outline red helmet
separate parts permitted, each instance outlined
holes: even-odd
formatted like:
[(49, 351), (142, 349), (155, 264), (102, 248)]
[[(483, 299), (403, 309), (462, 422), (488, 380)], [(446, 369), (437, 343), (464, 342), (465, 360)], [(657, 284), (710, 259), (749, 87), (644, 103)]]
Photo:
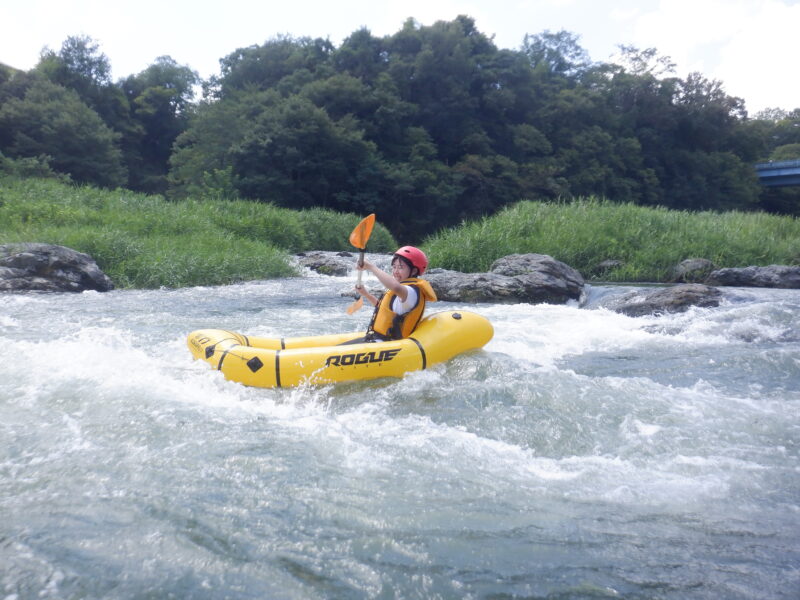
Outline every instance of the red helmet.
[(405, 246), (398, 249), (394, 254), (394, 255), (402, 258), (409, 262), (412, 266), (418, 268), (419, 275), (423, 275), (428, 265), (428, 260), (425, 254), (418, 248), (411, 246)]

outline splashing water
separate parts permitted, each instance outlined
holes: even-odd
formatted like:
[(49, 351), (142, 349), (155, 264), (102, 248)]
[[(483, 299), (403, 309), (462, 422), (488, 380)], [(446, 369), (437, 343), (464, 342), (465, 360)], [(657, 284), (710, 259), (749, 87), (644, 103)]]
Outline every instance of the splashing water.
[(592, 287), (584, 306), (433, 304), (429, 310), (466, 309), (486, 315), (495, 325), (495, 337), (484, 349), (404, 378), (269, 391), (235, 385), (190, 357), (184, 339), (190, 330), (213, 326), (263, 336), (323, 334), (366, 327), (368, 312), (344, 315), (351, 279), (317, 276), (211, 288), (56, 295), (0, 295), (0, 594), (7, 599), (128, 597), (263, 598), (797, 598), (800, 592), (800, 293), (788, 290), (726, 290), (722, 307), (633, 319), (602, 308), (608, 298), (631, 290), (623, 287)]

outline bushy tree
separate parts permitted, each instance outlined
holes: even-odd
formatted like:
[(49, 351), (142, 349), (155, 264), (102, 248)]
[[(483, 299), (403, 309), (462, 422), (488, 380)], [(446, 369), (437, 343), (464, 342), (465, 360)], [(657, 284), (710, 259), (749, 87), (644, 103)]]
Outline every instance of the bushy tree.
[(127, 174), (123, 165), (121, 153), (116, 144), (118, 137), (102, 120), (97, 113), (87, 106), (74, 91), (52, 83), (39, 76), (30, 76), (20, 89), (15, 90), (15, 95), (6, 98), (0, 106), (0, 151), (11, 158), (48, 157), (48, 164), (53, 170), (70, 175), (73, 180), (108, 187), (122, 186), (127, 182)]
[(74, 91), (82, 100), (99, 115), (107, 126), (119, 134), (117, 142), (122, 152), (124, 162), (129, 172), (135, 176), (138, 163), (138, 152), (143, 132), (140, 126), (132, 117), (128, 100), (120, 87), (112, 82), (112, 71), (110, 62), (107, 56), (101, 52), (99, 44), (89, 36), (70, 36), (63, 43), (59, 52), (44, 47), (35, 70), (53, 83)]
[(374, 144), (365, 140), (355, 121), (347, 116), (336, 121), (308, 100), (299, 96), (292, 96), (285, 101), (267, 107), (251, 122), (250, 127), (232, 154), (233, 171), (239, 191), (246, 197), (274, 200), (278, 203), (292, 208), (323, 207), (346, 211), (372, 212), (377, 207), (376, 182), (380, 180), (381, 165)]
[(191, 102), (195, 95), (194, 87), (199, 81), (199, 75), (187, 66), (178, 65), (170, 56), (161, 56), (151, 65), (137, 75), (131, 75), (121, 82), (121, 88), (131, 107), (131, 115), (141, 131), (136, 148), (136, 168), (131, 171), (131, 187), (136, 190), (161, 193), (166, 192), (168, 185), (167, 177), (174, 141), (187, 128), (192, 108)]
[(169, 178), (171, 193), (178, 197), (211, 195), (234, 196), (239, 194), (233, 174), (233, 154), (250, 128), (252, 120), (264, 110), (264, 106), (276, 104), (278, 95), (274, 92), (240, 91), (228, 95), (224, 101), (206, 100), (199, 103), (193, 114), (190, 127), (176, 138), (170, 158)]
[(158, 57), (153, 64), (137, 75), (131, 75), (116, 84), (111, 81), (111, 67), (107, 57), (100, 51), (99, 44), (88, 36), (72, 36), (67, 38), (58, 52), (45, 48), (35, 69), (50, 81), (73, 91), (103, 119), (104, 123), (118, 134), (117, 142), (122, 152), (129, 175), (127, 186), (140, 191), (163, 192), (167, 189), (166, 176), (173, 143), (178, 135), (186, 129), (194, 95), (194, 88), (199, 82), (199, 76), (188, 67), (179, 65), (168, 56)]
[(102, 103), (102, 90), (112, 86), (111, 75), (111, 65), (106, 55), (100, 51), (99, 44), (88, 36), (70, 36), (63, 43), (59, 53), (45, 47), (41, 53), (36, 69), (51, 81), (67, 88), (72, 89), (89, 104), (95, 107)]
[(275, 88), (284, 78), (291, 77), (299, 73), (306, 73), (313, 79), (318, 70), (323, 69), (325, 75), (332, 75), (333, 71), (328, 69), (329, 60), (334, 48), (329, 40), (305, 38), (296, 39), (289, 36), (280, 36), (263, 44), (238, 49), (220, 60), (222, 74), (212, 78), (206, 85), (206, 94), (211, 97), (223, 98), (238, 90), (253, 89), (266, 90)]
[(589, 68), (592, 64), (587, 52), (579, 45), (579, 37), (574, 34), (564, 30), (553, 32), (546, 30), (537, 35), (526, 34), (523, 40), (522, 51), (534, 69), (538, 68), (551, 74), (566, 77), (577, 77)]

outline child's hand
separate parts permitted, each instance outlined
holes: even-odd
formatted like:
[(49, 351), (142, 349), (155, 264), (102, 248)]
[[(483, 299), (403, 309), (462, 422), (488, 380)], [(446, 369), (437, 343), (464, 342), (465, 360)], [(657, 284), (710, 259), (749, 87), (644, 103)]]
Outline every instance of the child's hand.
[(367, 300), (371, 305), (376, 306), (378, 299), (374, 295), (367, 291), (364, 285), (356, 285), (355, 290), (358, 294)]

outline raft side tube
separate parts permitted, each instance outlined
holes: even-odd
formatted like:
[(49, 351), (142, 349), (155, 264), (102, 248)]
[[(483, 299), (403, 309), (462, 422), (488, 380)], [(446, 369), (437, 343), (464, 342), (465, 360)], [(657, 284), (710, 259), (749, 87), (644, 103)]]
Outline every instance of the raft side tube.
[(457, 355), (470, 350), (481, 348), (493, 338), (493, 328), (490, 322), (484, 317), (475, 313), (464, 311), (443, 311), (429, 316), (422, 320), (420, 324), (412, 334), (411, 338), (418, 340), (425, 350), (429, 365), (441, 363), (451, 359)]

